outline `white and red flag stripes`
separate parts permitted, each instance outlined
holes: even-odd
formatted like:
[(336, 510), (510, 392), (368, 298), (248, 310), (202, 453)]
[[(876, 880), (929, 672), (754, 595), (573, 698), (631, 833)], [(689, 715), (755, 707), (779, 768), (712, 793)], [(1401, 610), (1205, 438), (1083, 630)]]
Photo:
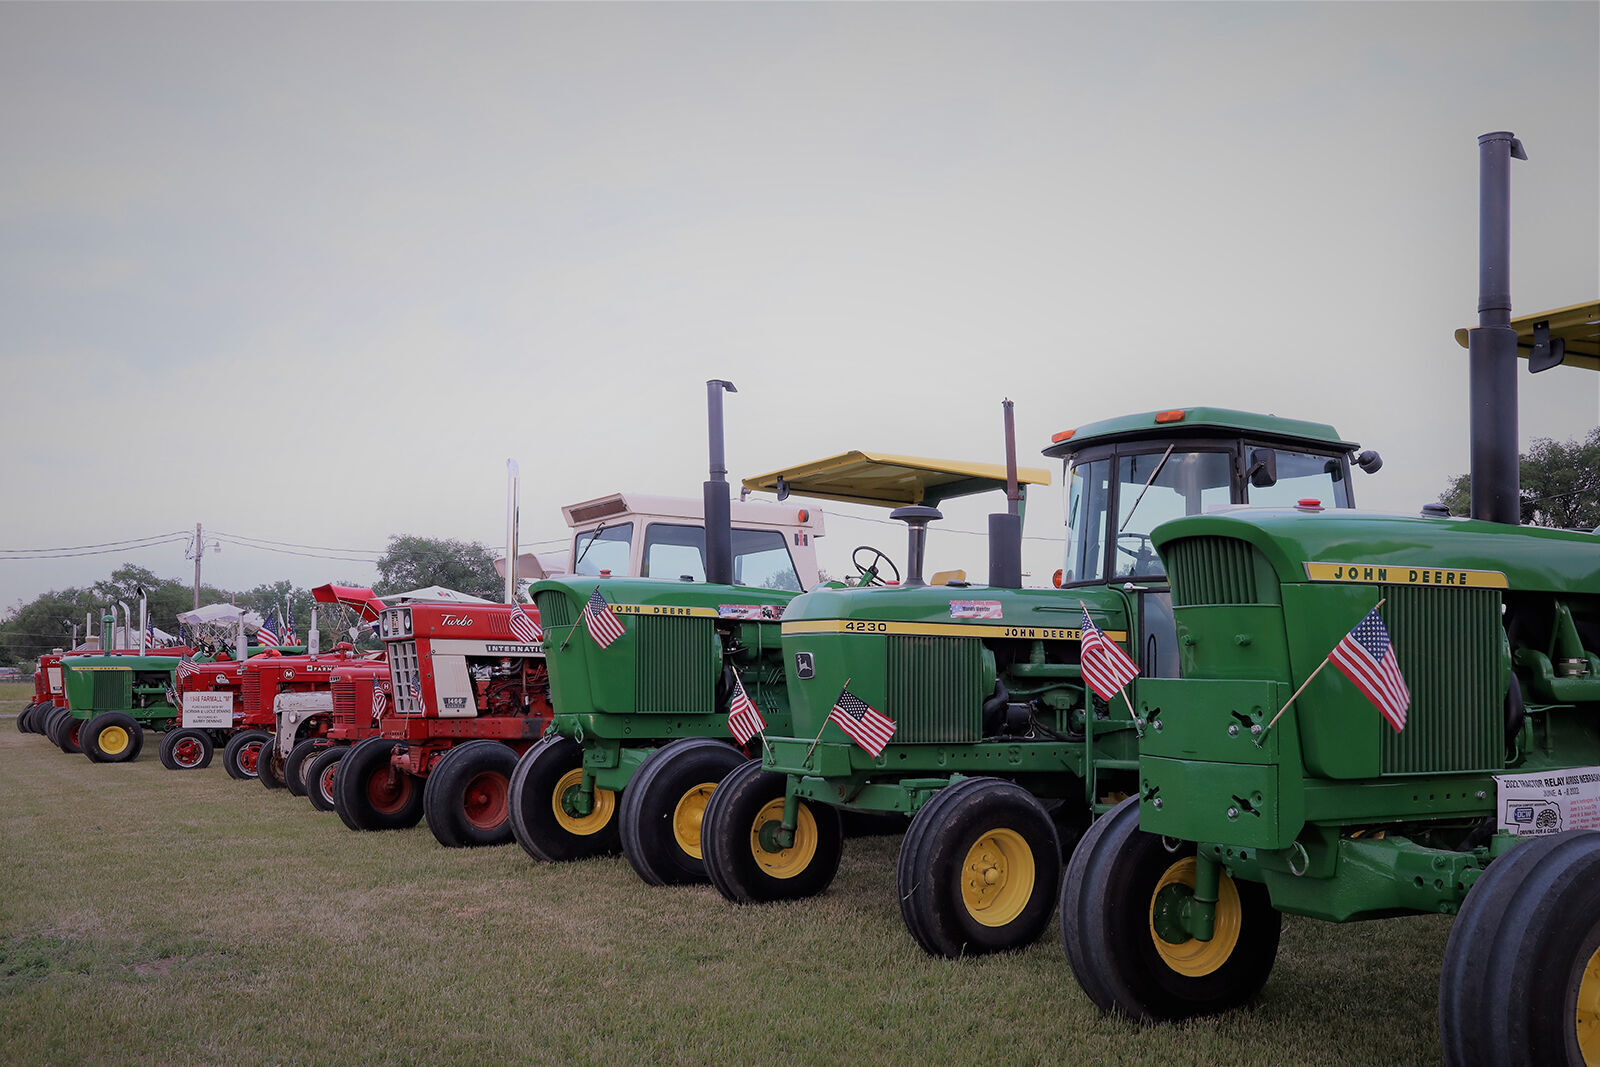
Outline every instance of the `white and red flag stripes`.
[(896, 727), (893, 721), (850, 692), (846, 686), (841, 692), (827, 719), (836, 724), (861, 747), (874, 757), (878, 756), (892, 737)]
[(521, 605), (517, 605), (510, 616), (509, 623), (512, 634), (521, 642), (530, 644), (542, 642), (544, 635), (542, 629), (537, 621), (533, 619)]
[(750, 699), (736, 670), (734, 670), (734, 688), (730, 700), (730, 711), (728, 719), (728, 728), (741, 745), (747, 744), (751, 738), (765, 729), (767, 724), (759, 710)]
[(373, 688), (371, 704), (371, 716), (374, 724), (378, 723), (387, 706), (387, 696), (381, 687), (375, 684)]
[(1132, 659), (1095, 624), (1085, 607), (1083, 611), (1084, 621), (1080, 655), (1082, 676), (1098, 697), (1108, 701), (1125, 687), (1128, 682), (1139, 675), (1139, 669)]
[(586, 626), (591, 636), (602, 649), (606, 648), (625, 632), (621, 622), (610, 612), (608, 603), (597, 586), (583, 609), (582, 614)]
[(1410, 694), (1402, 675), (1389, 633), (1374, 607), (1336, 646), (1329, 658), (1379, 710), (1396, 732), (1401, 731), (1406, 724), (1406, 713), (1410, 703)]

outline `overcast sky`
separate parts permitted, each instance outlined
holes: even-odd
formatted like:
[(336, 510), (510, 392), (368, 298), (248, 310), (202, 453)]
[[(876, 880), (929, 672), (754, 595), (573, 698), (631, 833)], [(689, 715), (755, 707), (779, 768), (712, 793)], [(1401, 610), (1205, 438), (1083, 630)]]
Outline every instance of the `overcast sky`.
[[(558, 506), (621, 489), (695, 495), (706, 475), (704, 380), (729, 377), (727, 449), (734, 478), (853, 448), (1000, 462), (1000, 400), (1014, 398), (1022, 462), (1034, 462), (1054, 431), (1118, 413), (1209, 403), (1324, 421), (1386, 457), (1382, 473), (1356, 482), (1363, 506), (1412, 513), (1467, 466), (1466, 360), (1451, 331), (1476, 324), (1477, 135), (1510, 128), (1530, 155), (1513, 169), (1513, 299), (1519, 315), (1600, 296), (1600, 4), (193, 5), (0, 4), (0, 375), (8, 400), (0, 427), (1, 549), (60, 548), (194, 529), (375, 554), (396, 533), (502, 542), (505, 459), (522, 464), (524, 542), (564, 535)], [(26, 561), (0, 555), (0, 608), (101, 577), (125, 559), (188, 582), (182, 543), (120, 554)], [(1562, 368), (1521, 380), (1521, 437), (1574, 438), (1600, 423), (1600, 375)], [(226, 546), (205, 559), (205, 580), (227, 587), (375, 578), (371, 565)], [(979, 529), (993, 501), (952, 509), (930, 539), (929, 564), (987, 572)], [(823, 563), (838, 574), (850, 547), (872, 541), (903, 555), (904, 533), (830, 509)], [(1028, 511), (1030, 538), (1060, 534), (1060, 470)], [(1026, 561), (1037, 583), (1058, 565), (1059, 545), (1032, 539)]]

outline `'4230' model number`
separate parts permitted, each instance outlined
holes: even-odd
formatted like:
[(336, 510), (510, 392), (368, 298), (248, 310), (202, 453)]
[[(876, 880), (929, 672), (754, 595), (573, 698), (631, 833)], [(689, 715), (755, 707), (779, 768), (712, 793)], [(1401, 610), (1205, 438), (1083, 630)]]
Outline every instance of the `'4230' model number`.
[(846, 621), (843, 626), (845, 632), (867, 633), (872, 632), (884, 633), (888, 632), (888, 623), (881, 621)]

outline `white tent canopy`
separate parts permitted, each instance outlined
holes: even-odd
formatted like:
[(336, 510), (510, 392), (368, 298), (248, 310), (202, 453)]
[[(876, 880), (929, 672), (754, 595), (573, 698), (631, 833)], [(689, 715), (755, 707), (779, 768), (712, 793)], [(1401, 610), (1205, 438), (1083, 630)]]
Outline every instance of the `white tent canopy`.
[(385, 604), (392, 605), (412, 601), (489, 604), (496, 602), (456, 591), (442, 586), (434, 585), (409, 591), (385, 595), (381, 597)]
[(253, 631), (261, 626), (263, 619), (258, 613), (230, 604), (211, 604), (189, 612), (178, 613), (177, 620), (189, 626), (210, 625), (234, 625), (242, 616), (247, 630)]

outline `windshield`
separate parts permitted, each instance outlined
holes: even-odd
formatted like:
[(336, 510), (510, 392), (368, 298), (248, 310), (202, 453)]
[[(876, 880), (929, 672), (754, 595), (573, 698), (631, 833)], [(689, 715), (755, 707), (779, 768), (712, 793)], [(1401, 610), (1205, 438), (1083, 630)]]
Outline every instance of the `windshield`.
[[(788, 551), (783, 532), (735, 529), (732, 532), (733, 584), (800, 592), (798, 576)], [(643, 577), (688, 579), (699, 582), (705, 582), (705, 532), (702, 527), (659, 523), (650, 523), (647, 528), (644, 547)]]
[[(1194, 514), (1231, 503), (1231, 461), (1228, 453), (1159, 449), (1069, 466), (1067, 474), (1067, 556), (1062, 583), (1105, 580), (1107, 540), (1114, 544), (1112, 576), (1161, 578), (1165, 571), (1148, 536), (1155, 526), (1170, 519)], [(1113, 465), (1116, 471), (1117, 521), (1108, 532), (1106, 519), (1110, 509)]]
[(578, 575), (598, 575), (603, 569), (618, 577), (629, 575), (631, 538), (633, 528), (631, 522), (614, 526), (604, 526), (577, 534), (575, 542), (574, 558), (576, 562), (573, 572)]
[(1344, 476), (1342, 457), (1284, 451), (1276, 450), (1276, 483), (1268, 487), (1248, 486), (1249, 504), (1262, 507), (1292, 507), (1303, 499), (1316, 499), (1326, 507), (1347, 508), (1352, 506), (1349, 481)]

